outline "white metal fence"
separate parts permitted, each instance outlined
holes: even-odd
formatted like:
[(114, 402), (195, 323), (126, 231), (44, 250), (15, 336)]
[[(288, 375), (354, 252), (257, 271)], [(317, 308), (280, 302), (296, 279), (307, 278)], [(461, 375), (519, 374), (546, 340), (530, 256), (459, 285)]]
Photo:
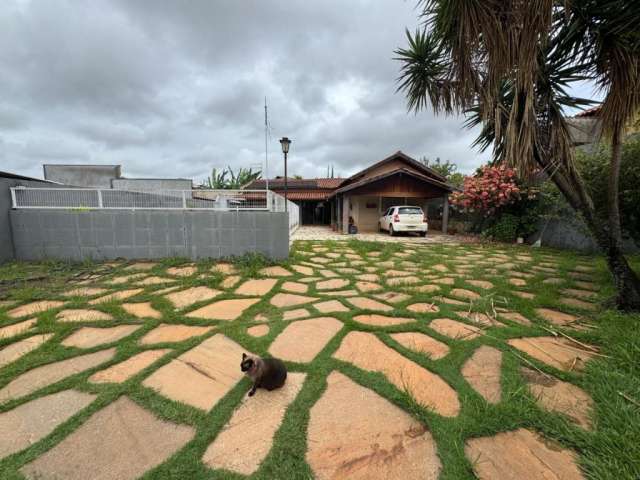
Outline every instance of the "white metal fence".
[[(184, 209), (222, 211), (262, 211), (285, 212), (285, 198), (268, 190), (163, 190), (143, 191), (78, 188), (46, 188), (12, 187), (11, 192), (13, 209), (128, 209), (179, 210)], [(289, 230), (294, 231), (299, 225), (299, 207), (291, 201), (286, 201), (289, 217)]]

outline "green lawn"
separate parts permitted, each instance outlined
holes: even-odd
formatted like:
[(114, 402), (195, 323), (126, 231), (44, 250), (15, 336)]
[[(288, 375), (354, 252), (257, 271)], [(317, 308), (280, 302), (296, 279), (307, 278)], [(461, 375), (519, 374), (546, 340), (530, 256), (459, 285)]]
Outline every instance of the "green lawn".
[[(493, 254), (510, 258), (482, 266), (466, 260), (473, 268), (454, 278), (453, 285), (439, 284), (440, 292), (418, 293), (409, 286), (393, 286), (386, 289), (411, 294), (411, 299), (393, 305), (395, 311), (384, 314), (417, 317), (419, 322), (391, 327), (376, 327), (359, 324), (352, 319), (360, 310), (316, 316), (334, 316), (345, 325), (311, 363), (287, 363), (289, 370), (308, 374), (302, 390), (287, 411), (269, 454), (252, 478), (275, 479), (313, 478), (313, 473), (305, 461), (307, 427), (310, 409), (326, 389), (326, 377), (333, 369), (339, 371), (397, 405), (428, 427), (435, 439), (442, 466), (441, 478), (455, 480), (476, 478), (464, 451), (465, 439), (526, 427), (577, 452), (586, 479), (635, 479), (640, 477), (640, 314), (624, 314), (600, 307), (594, 312), (573, 309), (560, 303), (562, 289), (575, 287), (578, 280), (569, 274), (578, 266), (596, 268), (590, 275), (598, 286), (596, 301), (603, 306), (615, 292), (602, 258), (552, 250), (500, 245), (404, 245), (396, 243), (338, 242), (298, 242), (284, 267), (309, 261), (313, 246), (353, 249), (367, 263), (354, 265), (360, 275), (364, 266), (376, 267), (383, 261), (410, 262), (418, 266), (423, 283), (448, 275), (430, 267), (444, 264), (451, 273), (461, 266), (460, 256), (466, 253), (481, 254), (480, 260), (492, 259)], [(204, 452), (220, 431), (251, 386), (248, 380), (241, 381), (209, 412), (174, 402), (140, 384), (150, 373), (203, 341), (203, 336), (178, 343), (156, 345), (152, 348), (170, 348), (174, 351), (123, 384), (92, 384), (86, 379), (96, 371), (126, 359), (148, 347), (139, 346), (138, 340), (159, 323), (218, 326), (204, 338), (221, 332), (250, 351), (262, 354), (290, 322), (282, 320), (282, 311), (268, 303), (283, 282), (305, 277), (292, 270), (293, 275), (282, 279), (275, 288), (233, 322), (209, 321), (186, 317), (161, 296), (154, 293), (167, 285), (148, 286), (133, 300), (148, 301), (162, 314), (162, 320), (146, 319), (142, 328), (117, 343), (117, 355), (108, 363), (73, 376), (28, 395), (0, 405), (0, 414), (37, 397), (71, 388), (99, 395), (96, 401), (35, 445), (0, 461), (2, 479), (23, 478), (17, 470), (50, 449), (96, 412), (124, 394), (161, 418), (195, 427), (196, 437), (169, 460), (147, 473), (144, 478), (243, 478), (229, 472), (211, 470), (200, 462)], [(419, 405), (411, 396), (393, 386), (382, 374), (367, 372), (331, 357), (347, 333), (354, 330), (373, 332), (388, 346), (419, 365), (440, 376), (457, 391), (462, 409), (457, 417), (445, 418)], [(74, 264), (50, 263), (13, 263), (0, 266), (0, 299), (22, 304), (41, 299), (66, 301), (64, 308), (88, 308), (86, 297), (66, 298), (60, 295), (93, 273), (100, 276), (89, 281), (92, 286), (105, 286), (105, 281), (124, 274), (127, 264)], [(528, 362), (544, 372), (583, 388), (594, 400), (593, 431), (585, 431), (563, 416), (542, 410), (528, 391), (519, 371)], [(526, 336), (548, 336), (551, 327), (587, 344), (597, 346), (601, 355), (588, 363), (583, 373), (560, 371), (512, 349), (505, 340)], [(60, 323), (54, 319), (60, 308), (39, 313), (37, 326), (27, 334), (0, 341), (0, 348), (35, 333), (54, 333), (54, 337), (39, 348), (0, 369), (0, 387), (34, 367), (78, 355), (81, 350), (60, 345), (60, 341), (81, 327), (84, 323)], [(505, 327), (490, 327), (478, 338), (461, 342), (442, 335), (428, 327), (432, 319), (445, 317), (465, 322), (456, 312), (471, 310), (488, 313), (498, 306), (519, 312), (533, 322), (530, 327), (504, 320)], [(504, 352), (502, 368), (502, 401), (496, 405), (488, 404), (463, 378), (460, 367), (480, 345), (490, 345)], [(450, 346), (450, 354), (434, 361), (395, 342), (388, 334), (407, 331), (422, 332)], [(546, 307), (581, 316), (588, 328), (582, 330), (557, 328), (539, 319), (534, 309)], [(203, 276), (176, 279), (183, 286), (205, 285), (217, 289), (226, 276), (211, 272), (212, 261), (196, 263)], [(456, 287), (478, 292), (483, 298), (461, 307), (433, 300), (434, 296), (446, 296)], [(112, 315), (116, 320), (85, 323), (92, 326), (111, 326), (131, 322), (131, 316), (115, 301), (92, 307)], [(266, 263), (261, 257), (251, 256), (233, 260), (243, 280), (256, 277)], [(533, 275), (520, 290), (535, 294), (533, 301), (518, 297), (502, 265), (515, 263), (509, 270)], [(268, 317), (269, 333), (257, 339), (245, 331), (259, 312)], [(441, 310), (437, 313), (407, 313), (406, 305), (418, 302), (435, 302)], [(188, 262), (180, 259), (165, 259), (145, 274), (166, 276), (166, 268)], [(19, 321), (6, 315), (13, 305), (0, 308), (0, 328)], [(464, 283), (467, 279), (487, 280), (495, 286), (488, 291)], [(552, 262), (555, 273), (537, 271), (531, 267)], [(550, 276), (562, 278), (562, 284), (546, 284), (542, 281)], [(330, 261), (344, 264), (349, 269), (352, 259), (341, 257)], [(108, 287), (116, 291), (131, 288), (130, 282)], [(214, 301), (236, 297), (231, 288)], [(330, 299), (317, 293), (312, 282), (307, 295)], [(354, 283), (356, 273), (339, 274)], [(382, 253), (376, 258), (366, 255), (374, 250)], [(532, 257), (531, 262), (516, 259), (523, 255)], [(81, 352), (102, 351), (104, 345)], [(640, 258), (633, 258), (634, 267), (640, 268)], [(377, 271), (384, 278), (385, 266)]]

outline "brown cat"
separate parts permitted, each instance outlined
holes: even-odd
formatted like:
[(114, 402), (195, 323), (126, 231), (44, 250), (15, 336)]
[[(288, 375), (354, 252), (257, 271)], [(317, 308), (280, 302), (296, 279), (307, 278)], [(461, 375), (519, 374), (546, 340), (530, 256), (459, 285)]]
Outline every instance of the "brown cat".
[(253, 396), (258, 388), (263, 388), (270, 391), (282, 387), (286, 381), (287, 373), (285, 365), (281, 360), (274, 358), (262, 358), (255, 356), (249, 356), (243, 352), (241, 364), (241, 371), (253, 380), (254, 384), (248, 395)]

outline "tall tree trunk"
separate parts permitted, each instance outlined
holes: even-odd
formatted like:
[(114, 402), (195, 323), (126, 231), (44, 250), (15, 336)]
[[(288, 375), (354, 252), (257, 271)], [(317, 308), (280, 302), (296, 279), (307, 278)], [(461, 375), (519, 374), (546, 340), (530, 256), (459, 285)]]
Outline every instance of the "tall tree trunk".
[(616, 127), (613, 132), (612, 136), (611, 145), (612, 149), (611, 154), (609, 178), (608, 191), (608, 202), (609, 232), (612, 243), (617, 243), (619, 248), (622, 248), (621, 222), (619, 208), (619, 182), (621, 159), (621, 129)]
[(630, 266), (622, 251), (621, 244), (615, 240), (609, 229), (605, 227), (605, 222), (598, 218), (591, 198), (587, 191), (583, 181), (578, 172), (572, 168), (556, 168), (549, 164), (544, 155), (536, 155), (536, 159), (539, 164), (548, 171), (554, 172), (551, 178), (575, 211), (581, 214), (594, 239), (605, 256), (609, 270), (613, 277), (617, 292), (616, 304), (619, 309), (627, 311), (640, 311), (640, 279)]

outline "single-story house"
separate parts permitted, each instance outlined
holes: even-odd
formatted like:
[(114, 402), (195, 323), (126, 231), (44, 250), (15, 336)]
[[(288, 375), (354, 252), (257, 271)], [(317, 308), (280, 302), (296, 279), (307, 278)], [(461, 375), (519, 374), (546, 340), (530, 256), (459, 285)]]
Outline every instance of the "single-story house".
[[(336, 230), (346, 233), (351, 219), (359, 231), (376, 231), (378, 227), (378, 219), (387, 208), (396, 205), (412, 205), (421, 206), (427, 215), (432, 227), (439, 228), (446, 234), (449, 210), (448, 195), (455, 189), (440, 174), (403, 153), (399, 151), (347, 178), (287, 179), (287, 198), (300, 206), (300, 225), (330, 225)], [(280, 195), (284, 195), (284, 179), (279, 177), (268, 181), (268, 188)], [(265, 189), (267, 185), (266, 179), (259, 179), (247, 185), (247, 189)]]

